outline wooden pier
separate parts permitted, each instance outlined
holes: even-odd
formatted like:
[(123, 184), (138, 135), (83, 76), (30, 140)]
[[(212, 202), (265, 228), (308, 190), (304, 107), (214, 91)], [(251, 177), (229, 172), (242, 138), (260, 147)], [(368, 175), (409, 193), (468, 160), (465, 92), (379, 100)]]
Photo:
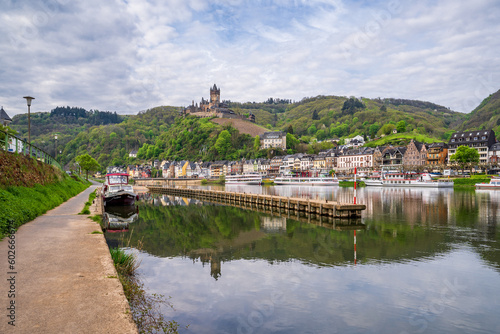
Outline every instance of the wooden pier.
[(362, 210), (366, 210), (366, 205), (360, 204), (341, 203), (323, 200), (312, 200), (308, 199), (256, 194), (199, 189), (148, 186), (149, 192), (196, 199), (204, 201), (227, 204), (251, 209), (261, 207), (266, 207), (270, 209), (274, 209), (280, 213), (282, 208), (287, 211), (296, 211), (298, 214), (303, 213), (320, 217), (345, 218), (360, 218)]

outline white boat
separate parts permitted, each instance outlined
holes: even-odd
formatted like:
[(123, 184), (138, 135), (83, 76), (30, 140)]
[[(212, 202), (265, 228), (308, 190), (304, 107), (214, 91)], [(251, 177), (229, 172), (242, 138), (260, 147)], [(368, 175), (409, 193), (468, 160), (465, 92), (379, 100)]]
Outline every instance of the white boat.
[(335, 177), (298, 177), (284, 176), (282, 177), (277, 177), (273, 180), (275, 185), (312, 185), (331, 186), (335, 186), (339, 184), (339, 180)]
[(496, 190), (500, 190), (500, 179), (499, 177), (495, 177), (490, 180), (490, 183), (481, 183), (475, 184), (475, 188), (478, 189), (485, 189)]
[(103, 186), (102, 195), (105, 205), (133, 205), (138, 197), (134, 192), (132, 185), (128, 185), (128, 179), (129, 175), (125, 173), (111, 173), (106, 175), (106, 180)]
[(391, 173), (389, 174), (385, 174), (382, 181), (384, 187), (416, 187), (439, 188), (452, 188), (454, 185), (453, 181), (445, 180), (433, 180), (429, 173), (425, 173), (421, 174), (417, 173)]
[(374, 176), (372, 177), (366, 177), (359, 180), (362, 181), (365, 183), (365, 186), (382, 186), (383, 184), (383, 182), (380, 176)]
[(247, 173), (249, 174), (237, 175), (226, 175), (225, 180), (225, 184), (243, 184), (254, 185), (258, 185), (262, 184), (262, 177), (260, 174), (256, 173)]

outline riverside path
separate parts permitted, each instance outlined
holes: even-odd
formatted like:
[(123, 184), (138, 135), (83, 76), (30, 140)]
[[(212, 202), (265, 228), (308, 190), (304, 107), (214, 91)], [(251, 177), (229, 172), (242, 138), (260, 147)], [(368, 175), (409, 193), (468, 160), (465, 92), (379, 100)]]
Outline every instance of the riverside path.
[[(12, 239), (5, 237), (0, 243), (0, 333), (137, 333), (137, 329), (131, 318), (128, 304), (119, 281), (103, 234), (92, 234), (93, 231), (101, 231), (99, 224), (92, 221), (85, 215), (77, 215), (82, 209), (90, 193), (97, 187), (94, 185), (83, 192), (32, 221), (21, 226)], [(15, 256), (8, 251), (9, 240), (15, 240)], [(15, 264), (11, 269), (8, 261), (15, 257)]]

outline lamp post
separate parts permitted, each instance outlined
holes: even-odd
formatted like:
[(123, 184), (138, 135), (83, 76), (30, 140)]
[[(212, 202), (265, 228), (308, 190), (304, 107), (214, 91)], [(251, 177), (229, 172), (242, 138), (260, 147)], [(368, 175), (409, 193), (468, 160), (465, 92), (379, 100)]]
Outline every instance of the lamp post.
[(58, 136), (59, 135), (55, 134), (55, 154), (54, 158), (57, 162), (57, 142)]
[(24, 97), (27, 101), (28, 111), (28, 140), (30, 155), (31, 157), (31, 146), (30, 129), (30, 111), (31, 101), (36, 98), (29, 96), (24, 96), (23, 99)]

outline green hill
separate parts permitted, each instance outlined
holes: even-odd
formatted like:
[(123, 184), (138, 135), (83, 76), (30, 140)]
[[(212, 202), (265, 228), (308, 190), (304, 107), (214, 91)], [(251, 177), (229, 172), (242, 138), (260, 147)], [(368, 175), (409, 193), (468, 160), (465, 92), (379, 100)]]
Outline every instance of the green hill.
[[(140, 159), (227, 159), (252, 158), (271, 155), (277, 152), (255, 152), (252, 138), (255, 134), (235, 125), (219, 124), (189, 117), (181, 118), (178, 107), (161, 106), (133, 115), (119, 115), (109, 112), (89, 111), (74, 107), (58, 107), (50, 112), (31, 114), (32, 143), (51, 153), (58, 152), (58, 159), (65, 165), (71, 165), (77, 155), (88, 153), (103, 166), (127, 164), (139, 162), (129, 157), (130, 150), (141, 150)], [(453, 132), (463, 129), (483, 127), (500, 130), (500, 115), (497, 115), (499, 93), (497, 92), (484, 101), (469, 115), (452, 111), (448, 108), (430, 102), (390, 98), (375, 99), (334, 96), (320, 96), (305, 98), (297, 102), (284, 99), (270, 99), (260, 103), (251, 102), (243, 103), (224, 101), (238, 114), (254, 113), (257, 124), (271, 130), (292, 132), (303, 143), (295, 147), (302, 152), (309, 151), (305, 143), (363, 135), (372, 138), (390, 134), (395, 128), (401, 137), (398, 141), (425, 136), (427, 142), (442, 140), (446, 141)], [(23, 138), (27, 137), (27, 115), (14, 116), (12, 126)], [(231, 150), (215, 149), (217, 140), (224, 129), (229, 131)], [(58, 134), (57, 149), (54, 136)]]
[(462, 125), (459, 129), (463, 131), (481, 129), (493, 129), (498, 138), (500, 135), (500, 90), (493, 94), (492, 94), (483, 100), (478, 107), (474, 109), (471, 113), (467, 115), (467, 119)]

